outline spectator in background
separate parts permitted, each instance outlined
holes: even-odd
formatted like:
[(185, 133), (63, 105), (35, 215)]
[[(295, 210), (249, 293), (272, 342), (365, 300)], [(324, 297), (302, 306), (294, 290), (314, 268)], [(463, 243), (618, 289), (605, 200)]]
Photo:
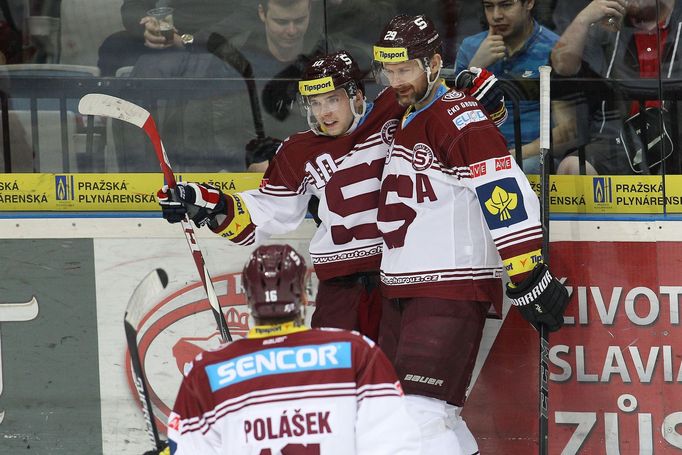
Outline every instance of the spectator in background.
[[(292, 113), (291, 109), (296, 99), (297, 83), (306, 65), (312, 58), (325, 52), (326, 44), (323, 36), (316, 27), (311, 27), (312, 17), (311, 0), (267, 0), (258, 3), (257, 14), (262, 26), (245, 32), (233, 38), (229, 44), (234, 47), (225, 52), (218, 47), (217, 53), (229, 56), (236, 48), (251, 65), (255, 79), (266, 81), (264, 85), (257, 82), (258, 90), (264, 110), (274, 119), (284, 123)], [(271, 135), (277, 137), (285, 137), (292, 131), (305, 124), (301, 116), (295, 125), (291, 125), (284, 131), (266, 131)]]
[[(306, 124), (302, 115), (292, 115), (291, 107), (295, 99), (297, 80), (309, 58), (322, 52), (325, 46), (323, 37), (312, 24), (313, 20), (310, 0), (267, 0), (258, 3), (242, 1), (238, 10), (218, 12), (207, 7), (204, 12), (215, 11), (211, 14), (201, 15), (208, 25), (189, 40), (178, 42), (178, 35), (185, 36), (182, 29), (182, 16), (175, 10), (174, 19), (177, 32), (171, 45), (156, 45), (147, 38), (147, 53), (138, 58), (130, 75), (134, 77), (155, 78), (212, 77), (226, 80), (212, 92), (200, 91), (185, 97), (171, 96), (159, 121), (161, 133), (178, 155), (177, 164), (180, 170), (208, 171), (213, 170), (244, 171), (245, 146), (253, 139), (260, 136), (285, 137), (292, 131), (301, 130)], [(141, 10), (151, 5), (138, 5), (145, 0), (125, 0)], [(153, 37), (154, 33), (147, 31), (146, 36)], [(132, 143), (127, 148), (139, 148)], [(199, 14), (193, 16), (198, 21)]]
[[(679, 1), (670, 0), (593, 0), (579, 13), (567, 28), (554, 47), (551, 57), (553, 68), (558, 75), (600, 79), (609, 83), (599, 86), (599, 92), (587, 92), (587, 108), (589, 115), (580, 116), (587, 124), (583, 127), (590, 132), (589, 142), (585, 148), (586, 170), (587, 174), (626, 174), (644, 172), (656, 172), (661, 160), (672, 152), (672, 143), (664, 130), (658, 130), (661, 114), (666, 121), (665, 104), (655, 98), (644, 104), (653, 116), (647, 123), (647, 132), (649, 153), (642, 155), (643, 145), (639, 137), (627, 134), (638, 117), (639, 106), (637, 102), (625, 101), (619, 92), (620, 87), (608, 79), (622, 80), (636, 88), (638, 80), (653, 78), (682, 78), (679, 41), (682, 28), (682, 12)], [(559, 173), (580, 174), (578, 154), (574, 152), (563, 160), (558, 169)]]
[[(319, 20), (310, 0), (267, 0), (252, 4), (250, 14), (257, 19), (257, 25), (229, 39), (214, 34), (208, 44), (209, 51), (234, 67), (241, 76), (255, 80), (248, 90), (233, 90), (222, 102), (220, 110), (224, 127), (219, 141), (229, 149), (239, 144), (242, 148), (258, 135), (280, 138), (288, 137), (293, 131), (300, 131), (307, 127), (306, 120), (295, 106), (298, 81), (305, 67), (311, 59), (324, 53), (327, 45), (318, 27)], [(259, 125), (254, 122), (252, 113), (243, 107), (249, 103), (247, 96), (257, 99), (254, 103), (258, 108)]]
[[(519, 102), (523, 164), (523, 170), (527, 173), (539, 173), (539, 139), (540, 127), (538, 79), (539, 79), (539, 66), (548, 64), (551, 51), (559, 37), (533, 19), (532, 13), (536, 0), (483, 0), (482, 3), (489, 29), (464, 39), (458, 51), (455, 67), (456, 73), (469, 67), (477, 67), (486, 68), (502, 80), (512, 80), (518, 83), (514, 85), (526, 90), (525, 99)], [(564, 102), (554, 101), (552, 105), (554, 125), (552, 133), (553, 139), (553, 152), (558, 153), (565, 150), (573, 137), (574, 123), (570, 109)], [(513, 121), (514, 106), (508, 102), (509, 115), (507, 120), (500, 128), (506, 139), (511, 154), (515, 156), (515, 141)]]
[(21, 32), (11, 9), (7, 1), (3, 0), (0, 3), (0, 65), (18, 63), (22, 63), (22, 37)]
[[(139, 58), (144, 55), (148, 58), (163, 51), (170, 52), (188, 50), (205, 52), (208, 40), (212, 33), (218, 33), (229, 38), (255, 25), (255, 21), (249, 17), (250, 0), (226, 1), (212, 0), (124, 0), (121, 10), (122, 20), (125, 30), (111, 35), (100, 45), (98, 65), (103, 76), (113, 76), (118, 68), (135, 65)], [(173, 19), (175, 30), (172, 40), (168, 41), (159, 34), (157, 25), (146, 12), (158, 6), (168, 6), (173, 8)]]

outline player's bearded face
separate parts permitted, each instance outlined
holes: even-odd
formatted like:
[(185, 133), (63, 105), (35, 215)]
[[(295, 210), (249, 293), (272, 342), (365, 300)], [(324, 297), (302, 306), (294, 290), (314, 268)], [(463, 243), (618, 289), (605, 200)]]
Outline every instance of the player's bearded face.
[(426, 74), (421, 64), (418, 60), (414, 59), (406, 62), (396, 63), (384, 63), (382, 71), (383, 75), (394, 90), (398, 103), (402, 106), (406, 107), (415, 103), (424, 97), (428, 88), (426, 78)]
[(310, 110), (324, 133), (331, 136), (339, 136), (345, 133), (350, 127), (353, 121), (354, 117), (350, 107), (350, 102), (347, 94), (344, 89), (337, 89), (331, 92), (312, 96), (308, 100)]

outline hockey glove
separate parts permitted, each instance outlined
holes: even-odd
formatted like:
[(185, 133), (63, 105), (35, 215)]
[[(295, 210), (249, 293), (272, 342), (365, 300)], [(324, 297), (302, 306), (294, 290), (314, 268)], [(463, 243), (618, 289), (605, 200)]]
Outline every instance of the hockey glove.
[(183, 220), (187, 212), (187, 211), (181, 202), (175, 202), (173, 199), (173, 193), (166, 184), (161, 189), (157, 191), (157, 199), (162, 210), (162, 216), (170, 223), (177, 223)]
[(460, 91), (475, 98), (484, 108), (488, 114), (489, 118), (499, 127), (507, 119), (507, 111), (504, 99), (504, 94), (495, 75), (488, 70), (475, 67), (470, 68), (462, 71), (455, 77), (455, 88)]
[[(181, 205), (190, 219), (194, 222), (197, 227), (201, 227), (207, 225), (211, 228), (217, 227), (218, 221), (215, 219), (217, 215), (226, 213), (226, 196), (217, 188), (208, 184), (178, 182), (176, 188), (169, 190), (165, 185), (157, 194), (163, 213), (165, 219), (172, 223), (180, 221), (182, 217), (178, 218), (178, 214), (183, 210), (178, 208), (177, 203)], [(163, 196), (167, 196), (165, 200), (161, 200)]]
[(538, 264), (524, 281), (514, 287), (508, 283), (506, 293), (511, 300), (511, 304), (518, 308), (524, 318), (538, 330), (542, 323), (551, 331), (559, 330), (563, 324), (563, 314), (569, 301), (568, 290), (550, 272), (547, 264)]

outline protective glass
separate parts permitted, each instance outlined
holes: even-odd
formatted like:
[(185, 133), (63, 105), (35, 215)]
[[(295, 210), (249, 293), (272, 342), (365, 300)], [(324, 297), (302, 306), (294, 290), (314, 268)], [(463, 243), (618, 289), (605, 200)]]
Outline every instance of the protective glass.
[(390, 86), (397, 87), (404, 84), (411, 84), (417, 81), (425, 72), (422, 62), (418, 59), (414, 59), (403, 62), (395, 63), (374, 62), (374, 74), (377, 83), (386, 86)]

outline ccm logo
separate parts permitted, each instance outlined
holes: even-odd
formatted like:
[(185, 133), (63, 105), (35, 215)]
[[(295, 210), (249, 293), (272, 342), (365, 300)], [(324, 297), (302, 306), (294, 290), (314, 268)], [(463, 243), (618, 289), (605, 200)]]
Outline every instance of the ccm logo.
[(498, 171), (506, 169), (511, 169), (511, 157), (504, 157), (506, 158), (501, 158), (495, 159), (495, 170)]

